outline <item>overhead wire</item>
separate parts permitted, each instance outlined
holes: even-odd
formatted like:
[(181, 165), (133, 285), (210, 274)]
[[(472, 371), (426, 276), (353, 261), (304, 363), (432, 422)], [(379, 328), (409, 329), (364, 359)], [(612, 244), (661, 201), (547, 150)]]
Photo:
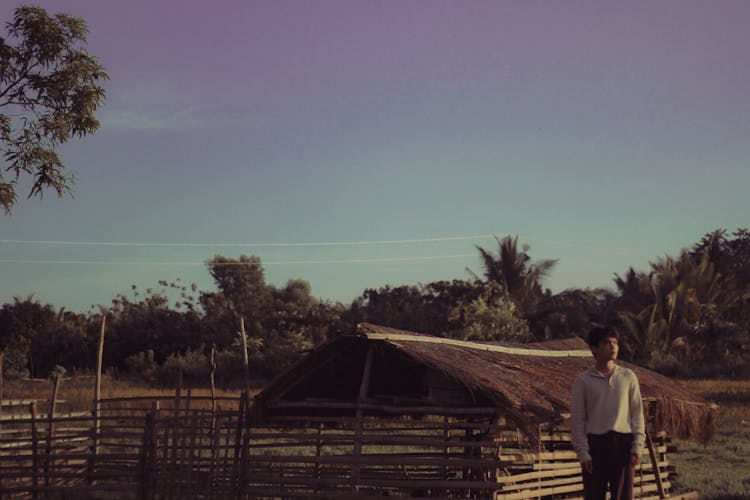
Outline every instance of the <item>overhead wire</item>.
[[(0, 245), (82, 246), (93, 247), (117, 247), (184, 248), (189, 247), (202, 248), (290, 248), (351, 246), (378, 246), (435, 243), (488, 239), (496, 237), (491, 234), (478, 234), (474, 235), (460, 235), (425, 238), (374, 240), (306, 242), (252, 242), (242, 243), (220, 242), (216, 243), (196, 242), (162, 242), (108, 241), (42, 240), (0, 239)], [(438, 255), (337, 259), (287, 260), (267, 260), (262, 263), (270, 266), (289, 265), (354, 264), (367, 263), (410, 262), (475, 257), (474, 253)], [(211, 259), (196, 261), (123, 261), (80, 259), (14, 259), (0, 259), (0, 264), (43, 264), (74, 265), (166, 265), (179, 266), (206, 265)], [(526, 238), (526, 241), (583, 249), (587, 251), (610, 255), (649, 258), (636, 253), (544, 239)], [(241, 262), (228, 262), (220, 265), (241, 265)]]

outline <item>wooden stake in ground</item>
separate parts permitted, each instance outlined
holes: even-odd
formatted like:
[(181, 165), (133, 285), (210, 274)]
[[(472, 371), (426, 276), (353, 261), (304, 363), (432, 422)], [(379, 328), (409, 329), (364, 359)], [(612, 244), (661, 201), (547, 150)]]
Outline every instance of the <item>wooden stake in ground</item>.
[(250, 379), (249, 362), (247, 342), (247, 337), (245, 329), (244, 318), (240, 316), (240, 333), (242, 344), (243, 364), (244, 368), (245, 380), (245, 384), (244, 389), (249, 397), (250, 391)]
[(54, 434), (54, 424), (55, 414), (59, 390), (65, 371), (65, 369), (60, 366), (56, 366), (54, 370), (53, 388), (52, 395), (48, 412), (48, 431), (47, 436), (45, 465), (44, 469), (45, 477), (45, 487), (50, 486), (51, 464), (51, 459)]
[(88, 468), (89, 478), (89, 484), (93, 485), (95, 481), (93, 478), (95, 470), (96, 457), (99, 452), (99, 448), (101, 429), (101, 388), (102, 368), (104, 340), (106, 325), (106, 315), (103, 314), (101, 319), (100, 332), (98, 344), (95, 383), (94, 388), (93, 415), (94, 419), (92, 441), (91, 457)]
[(37, 417), (37, 406), (35, 401), (30, 404), (32, 451), (32, 499), (36, 500), (38, 497), (39, 461), (38, 444)]
[(216, 408), (216, 394), (215, 381), (216, 361), (215, 363), (216, 346), (214, 343), (211, 348), (210, 359), (210, 378), (211, 400), (211, 410), (213, 418), (215, 418)]
[[(2, 415), (3, 391), (3, 362), (4, 354), (1, 350), (0, 352), (0, 418)], [(0, 419), (0, 430), (2, 427), (1, 418)]]
[(97, 363), (94, 392), (94, 441), (92, 451), (94, 455), (98, 454), (99, 449), (99, 439), (101, 424), (100, 416), (101, 408), (101, 384), (102, 372), (103, 350), (106, 325), (106, 316), (102, 314), (97, 355)]
[[(3, 392), (3, 361), (4, 353), (0, 350), (0, 431), (2, 428), (2, 414)], [(0, 500), (2, 500), (3, 496), (2, 491), (3, 488), (2, 483), (2, 470), (0, 470)]]

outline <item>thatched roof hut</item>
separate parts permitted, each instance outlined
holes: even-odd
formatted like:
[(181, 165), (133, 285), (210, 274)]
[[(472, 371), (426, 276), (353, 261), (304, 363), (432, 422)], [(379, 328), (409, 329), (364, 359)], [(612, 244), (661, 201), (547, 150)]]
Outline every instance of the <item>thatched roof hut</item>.
[[(576, 498), (581, 494), (580, 467), (570, 444), (568, 426), (571, 388), (574, 378), (594, 362), (589, 349), (581, 339), (568, 339), (517, 346), (451, 340), (369, 324), (360, 324), (352, 334), (339, 336), (317, 347), (296, 365), (278, 377), (256, 397), (250, 411), (253, 435), (261, 439), (254, 444), (253, 470), (256, 492), (294, 494), (304, 497), (349, 498), (348, 493), (404, 496), (428, 489), (440, 498), (473, 497), (518, 500), (550, 496)], [(634, 370), (639, 379), (647, 413), (648, 452), (639, 468), (639, 499), (668, 497), (672, 470), (667, 458), (669, 434), (705, 441), (712, 435), (717, 407), (686, 391), (679, 383), (645, 369), (617, 361)]]
[[(583, 339), (574, 338), (512, 346), (495, 343), (483, 343), (452, 340), (370, 324), (361, 323), (354, 334), (337, 337), (319, 346), (300, 363), (273, 381), (256, 399), (256, 409), (273, 413), (278, 408), (291, 415), (295, 411), (338, 407), (341, 411), (356, 404), (369, 346), (375, 347), (367, 399), (373, 410), (380, 406), (424, 407), (432, 405), (455, 409), (492, 406), (500, 409), (526, 431), (534, 442), (533, 429), (535, 424), (569, 418), (571, 389), (574, 378), (592, 364), (591, 353)], [(714, 432), (716, 407), (684, 389), (678, 382), (654, 372), (623, 361), (616, 362), (637, 373), (644, 399), (648, 400), (649, 424), (652, 432), (665, 431), (672, 435), (706, 442)]]

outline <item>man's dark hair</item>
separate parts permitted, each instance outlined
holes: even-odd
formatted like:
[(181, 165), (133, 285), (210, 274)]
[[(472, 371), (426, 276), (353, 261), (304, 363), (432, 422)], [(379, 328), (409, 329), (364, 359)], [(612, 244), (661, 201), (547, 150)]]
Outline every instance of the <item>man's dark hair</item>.
[(619, 335), (617, 330), (611, 328), (605, 327), (596, 327), (589, 331), (587, 342), (590, 347), (594, 347), (598, 346), (600, 342), (604, 339), (611, 338), (613, 337), (619, 341)]

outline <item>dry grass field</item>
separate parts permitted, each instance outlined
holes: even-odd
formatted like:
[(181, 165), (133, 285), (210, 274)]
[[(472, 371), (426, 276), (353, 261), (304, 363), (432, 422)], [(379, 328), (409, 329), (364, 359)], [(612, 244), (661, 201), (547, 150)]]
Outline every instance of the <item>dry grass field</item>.
[(750, 381), (699, 380), (682, 382), (692, 391), (721, 406), (718, 421), (716, 437), (712, 443), (707, 446), (677, 440), (678, 452), (670, 456), (671, 461), (675, 464), (679, 475), (675, 483), (679, 491), (694, 490), (699, 492), (700, 498), (711, 499), (750, 499)]
[[(58, 399), (63, 402), (58, 404), (58, 409), (63, 412), (72, 411), (83, 411), (92, 409), (94, 393), (94, 379), (91, 375), (67, 377), (61, 385)], [(168, 397), (174, 396), (174, 389), (148, 387), (125, 380), (117, 380), (104, 376), (102, 383), (102, 398), (141, 397), (145, 398)], [(36, 399), (42, 401), (48, 400), (52, 392), (52, 382), (43, 380), (6, 380), (2, 397), (6, 400), (17, 399)], [(240, 396), (240, 390), (232, 390), (228, 391), (217, 389), (216, 395), (220, 397), (229, 396)], [(193, 396), (210, 396), (210, 389), (206, 388), (191, 389)]]

